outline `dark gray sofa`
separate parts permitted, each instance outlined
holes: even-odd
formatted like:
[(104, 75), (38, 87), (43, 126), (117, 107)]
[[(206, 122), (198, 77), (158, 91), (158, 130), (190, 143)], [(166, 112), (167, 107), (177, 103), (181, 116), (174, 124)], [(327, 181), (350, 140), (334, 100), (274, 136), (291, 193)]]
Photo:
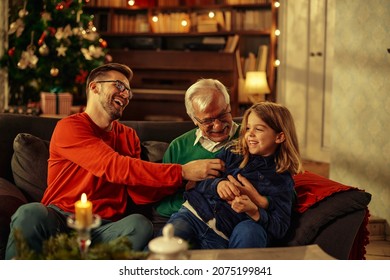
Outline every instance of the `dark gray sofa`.
[[(317, 244), (328, 254), (338, 259), (364, 259), (365, 246), (368, 242), (368, 233), (366, 227), (369, 214), (367, 207), (371, 199), (371, 194), (357, 188), (346, 186), (311, 173), (307, 172), (296, 179), (299, 201), (302, 211), (294, 211), (291, 228), (285, 239), (280, 241), (276, 246), (292, 246), (312, 244)], [(3, 113), (0, 118), (0, 258), (4, 258), (5, 248), (9, 232), (9, 223), (12, 215), (21, 204), (39, 200), (46, 186), (48, 147), (51, 136), (58, 119)], [(142, 157), (146, 160), (159, 161), (168, 143), (176, 137), (194, 127), (193, 123), (189, 121), (181, 122), (161, 121), (157, 122), (147, 121), (123, 121), (124, 124), (133, 127), (136, 131), (142, 143)], [(131, 211), (139, 211), (153, 220), (149, 206), (139, 207), (131, 204)], [(161, 227), (159, 223), (155, 221), (155, 227)], [(317, 190), (321, 190), (320, 195)]]

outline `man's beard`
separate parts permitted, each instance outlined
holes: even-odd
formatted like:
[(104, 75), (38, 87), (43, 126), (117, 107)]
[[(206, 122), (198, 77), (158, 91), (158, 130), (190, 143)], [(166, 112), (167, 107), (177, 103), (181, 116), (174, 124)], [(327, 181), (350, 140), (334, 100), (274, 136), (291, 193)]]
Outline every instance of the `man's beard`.
[(105, 101), (107, 102), (103, 102), (102, 105), (104, 109), (107, 113), (109, 116), (111, 120), (116, 120), (122, 117), (122, 110), (116, 108), (112, 100), (111, 102)]

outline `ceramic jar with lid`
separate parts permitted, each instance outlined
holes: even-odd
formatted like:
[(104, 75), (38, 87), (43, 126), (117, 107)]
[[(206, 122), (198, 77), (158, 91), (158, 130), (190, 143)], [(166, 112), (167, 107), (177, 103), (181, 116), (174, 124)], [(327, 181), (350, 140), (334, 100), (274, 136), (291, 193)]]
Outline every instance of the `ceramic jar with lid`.
[(168, 224), (164, 226), (162, 233), (164, 234), (162, 236), (155, 238), (149, 242), (148, 246), (150, 251), (150, 255), (148, 259), (153, 260), (183, 260), (188, 259), (187, 251), (188, 249), (188, 243), (184, 240), (180, 238), (174, 236), (174, 228), (172, 224)]

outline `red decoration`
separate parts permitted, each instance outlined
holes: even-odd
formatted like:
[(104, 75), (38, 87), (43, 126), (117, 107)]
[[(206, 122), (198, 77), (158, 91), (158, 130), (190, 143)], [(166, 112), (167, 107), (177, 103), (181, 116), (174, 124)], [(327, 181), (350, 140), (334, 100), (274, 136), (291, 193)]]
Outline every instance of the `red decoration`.
[(15, 52), (15, 47), (13, 47), (8, 50), (8, 55), (11, 57), (13, 57)]
[(38, 41), (38, 45), (40, 46), (43, 45), (46, 35), (47, 34), (46, 31), (44, 31)]
[(103, 40), (99, 40), (101, 48), (102, 47), (103, 48), (107, 48), (107, 41), (106, 41), (102, 39)]
[(73, 2), (73, 0), (66, 0), (68, 1), (63, 1), (57, 4), (56, 6), (56, 10), (63, 10), (65, 8), (69, 8), (70, 6)]
[(70, 6), (73, 2), (73, 0), (67, 0), (67, 2), (66, 0), (64, 4), (66, 7), (67, 8), (71, 7)]
[(48, 29), (50, 33), (51, 36), (54, 36), (56, 33), (56, 28), (52, 27), (48, 27)]
[(59, 2), (56, 6), (56, 10), (58, 10), (59, 11), (64, 9), (64, 4), (62, 1), (60, 4)]
[(83, 70), (81, 69), (79, 73), (75, 78), (75, 83), (82, 84), (84, 84), (87, 78), (89, 73), (88, 72), (87, 70)]

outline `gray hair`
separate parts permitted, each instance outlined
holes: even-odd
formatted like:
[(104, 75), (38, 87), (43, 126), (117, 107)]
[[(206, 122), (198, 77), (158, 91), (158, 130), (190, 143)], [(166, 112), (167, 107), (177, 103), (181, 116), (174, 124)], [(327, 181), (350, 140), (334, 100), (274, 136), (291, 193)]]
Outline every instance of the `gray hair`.
[(223, 95), (227, 105), (231, 104), (230, 103), (230, 96), (227, 89), (219, 80), (213, 79), (199, 79), (196, 83), (192, 84), (187, 90), (185, 94), (185, 105), (187, 113), (192, 119), (194, 114), (193, 102), (196, 102), (202, 112), (209, 105), (210, 105), (213, 100), (213, 95), (209, 93), (217, 92)]

